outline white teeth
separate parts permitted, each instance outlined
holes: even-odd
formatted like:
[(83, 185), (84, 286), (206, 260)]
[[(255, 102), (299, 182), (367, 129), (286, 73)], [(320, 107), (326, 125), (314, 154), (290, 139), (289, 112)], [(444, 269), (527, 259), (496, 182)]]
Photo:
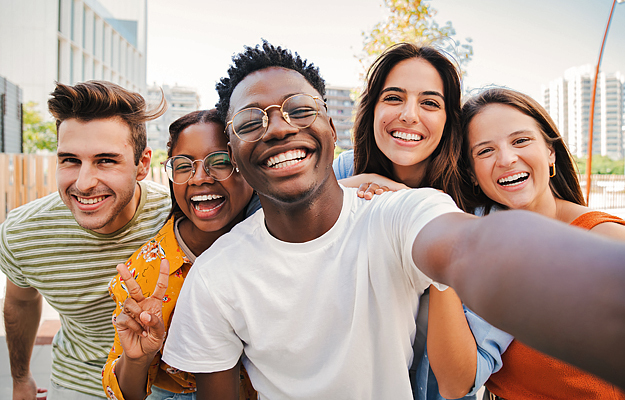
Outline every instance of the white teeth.
[(266, 161), (266, 166), (273, 168), (280, 168), (285, 167), (296, 164), (302, 159), (306, 158), (306, 151), (299, 149), (291, 150), (271, 157)]
[(90, 205), (93, 204), (103, 201), (105, 198), (105, 196), (102, 196), (94, 198), (84, 198), (76, 196), (77, 200), (82, 204)]
[(191, 201), (197, 202), (214, 200), (224, 197), (220, 195), (211, 194), (209, 195), (198, 195), (191, 197)]
[(401, 140), (414, 141), (419, 141), (423, 139), (423, 136), (422, 136), (418, 134), (409, 133), (398, 131), (394, 131), (390, 133), (393, 137), (403, 139)]
[[(522, 178), (526, 178), (529, 177), (529, 173), (525, 172), (521, 173), (518, 173), (498, 180), (498, 184), (506, 185), (507, 183), (516, 181)], [(517, 182), (520, 183), (522, 182)]]

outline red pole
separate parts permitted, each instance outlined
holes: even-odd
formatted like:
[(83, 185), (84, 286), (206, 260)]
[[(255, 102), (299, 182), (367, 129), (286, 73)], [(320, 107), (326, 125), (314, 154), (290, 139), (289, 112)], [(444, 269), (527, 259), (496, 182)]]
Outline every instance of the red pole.
[(588, 205), (590, 201), (591, 174), (592, 160), (593, 135), (594, 123), (594, 119), (595, 101), (597, 84), (601, 61), (605, 43), (614, 9), (617, 0), (613, 0), (613, 2), (609, 16), (601, 47), (599, 57), (596, 68), (591, 99), (591, 103), (589, 121), (588, 151), (586, 171), (586, 199)]

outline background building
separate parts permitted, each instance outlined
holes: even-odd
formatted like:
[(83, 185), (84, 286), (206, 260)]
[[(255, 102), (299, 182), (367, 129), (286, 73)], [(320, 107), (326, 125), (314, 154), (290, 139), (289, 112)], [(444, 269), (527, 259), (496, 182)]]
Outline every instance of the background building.
[(0, 74), (21, 87), (24, 95), (23, 102), (32, 101), (38, 103), (38, 111), (47, 116), (46, 103), (55, 81), (71, 84), (92, 79), (109, 80), (129, 89), (144, 93), (146, 84), (147, 14), (147, 0), (0, 0)]
[(168, 105), (166, 113), (157, 119), (147, 123), (148, 144), (153, 150), (160, 149), (165, 150), (169, 135), (168, 126), (177, 119), (191, 112), (199, 109), (200, 105), (200, 98), (195, 88), (184, 87), (176, 85), (172, 87), (163, 84), (161, 91), (161, 86), (155, 85), (148, 87), (146, 99), (149, 105), (153, 107), (158, 105), (164, 95)]
[(352, 139), (353, 117), (355, 110), (355, 103), (351, 97), (352, 88), (333, 86), (326, 86), (326, 95), (328, 110), (328, 114), (332, 119), (337, 132), (337, 145), (344, 149), (353, 149)]
[[(590, 110), (594, 69), (589, 65), (572, 68), (565, 71), (564, 76), (551, 82), (548, 87), (543, 87), (543, 101), (547, 110), (554, 120), (571, 151), (575, 156), (586, 157), (588, 150), (589, 115)], [(625, 77), (619, 72), (608, 74), (601, 72), (598, 79), (595, 107), (593, 134), (593, 154), (599, 154), (616, 159), (623, 158), (625, 142), (625, 120), (623, 116), (625, 101)]]
[(22, 153), (22, 89), (0, 76), (0, 153)]

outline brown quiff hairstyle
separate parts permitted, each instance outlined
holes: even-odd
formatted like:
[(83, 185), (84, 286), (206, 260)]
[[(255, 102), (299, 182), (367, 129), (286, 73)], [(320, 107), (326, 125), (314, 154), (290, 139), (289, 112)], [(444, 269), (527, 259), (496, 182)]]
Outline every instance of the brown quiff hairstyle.
[(468, 136), (468, 129), (471, 122), (485, 107), (491, 104), (500, 104), (509, 106), (532, 118), (537, 124), (547, 145), (555, 150), (556, 162), (555, 160), (556, 175), (550, 178), (549, 183), (551, 191), (555, 197), (577, 204), (585, 206), (586, 204), (579, 184), (576, 165), (554, 122), (547, 112), (539, 103), (529, 96), (511, 89), (499, 88), (489, 88), (467, 100), (462, 108), (462, 125), (463, 141), (461, 165), (463, 176), (462, 182), (464, 186), (461, 191), (465, 197), (465, 211), (473, 213), (476, 208), (483, 208), (484, 215), (488, 214), (494, 206), (498, 208), (506, 209), (507, 207), (488, 198), (481, 190), (476, 191), (473, 185), (473, 172)]
[(377, 146), (374, 135), (374, 118), (375, 108), (387, 77), (393, 68), (402, 61), (415, 58), (424, 60), (436, 69), (443, 82), (446, 119), (441, 141), (432, 154), (424, 178), (418, 187), (431, 187), (445, 191), (461, 206), (462, 196), (458, 191), (460, 175), (458, 164), (461, 152), (460, 116), (461, 102), (461, 91), (460, 76), (457, 68), (442, 52), (431, 46), (419, 45), (411, 43), (398, 43), (386, 49), (374, 62), (368, 70), (365, 88), (360, 98), (354, 125), (354, 174), (375, 173), (395, 180), (392, 163)]
[(159, 105), (154, 110), (148, 110), (144, 98), (138, 93), (130, 91), (112, 82), (91, 80), (71, 86), (57, 82), (48, 102), (48, 109), (56, 120), (57, 136), (59, 127), (63, 121), (70, 119), (76, 119), (80, 121), (87, 122), (94, 120), (113, 118), (119, 118), (127, 124), (131, 131), (130, 141), (133, 147), (135, 166), (139, 163), (141, 156), (147, 145), (146, 122), (157, 118), (165, 113), (167, 106), (164, 95)]

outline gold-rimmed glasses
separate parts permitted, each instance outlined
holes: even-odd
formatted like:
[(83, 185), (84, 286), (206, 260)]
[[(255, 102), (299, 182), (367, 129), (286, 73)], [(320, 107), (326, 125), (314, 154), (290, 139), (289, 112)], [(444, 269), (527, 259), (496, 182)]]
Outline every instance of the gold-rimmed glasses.
[(223, 151), (219, 151), (208, 154), (203, 160), (192, 160), (185, 156), (180, 155), (169, 158), (163, 163), (168, 177), (173, 184), (186, 184), (196, 172), (195, 163), (201, 162), (205, 172), (216, 181), (222, 181), (227, 179), (232, 175), (234, 168), (227, 152)]
[(282, 105), (271, 105), (263, 109), (255, 107), (246, 108), (236, 113), (226, 125), (226, 130), (231, 125), (233, 131), (240, 140), (247, 142), (255, 142), (259, 140), (264, 136), (268, 129), (269, 123), (269, 117), (267, 111), (272, 108), (279, 108), (282, 118), (290, 125), (299, 129), (306, 128), (314, 123), (319, 113), (319, 105), (317, 99), (327, 108), (326, 104), (321, 98), (307, 94), (296, 94), (285, 99)]

